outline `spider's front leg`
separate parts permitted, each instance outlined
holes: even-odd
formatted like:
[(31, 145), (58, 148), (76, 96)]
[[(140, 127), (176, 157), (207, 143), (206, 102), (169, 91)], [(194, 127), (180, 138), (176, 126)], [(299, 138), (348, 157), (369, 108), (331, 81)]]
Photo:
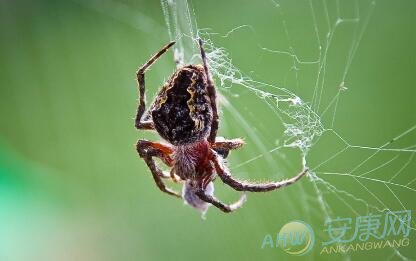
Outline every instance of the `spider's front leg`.
[(136, 75), (139, 91), (139, 103), (135, 120), (135, 126), (137, 129), (154, 130), (154, 125), (150, 118), (149, 114), (145, 113), (145, 105), (146, 101), (145, 94), (145, 73), (148, 68), (176, 42), (171, 42), (164, 46), (161, 50), (155, 54), (141, 67), (137, 70)]
[(138, 140), (136, 148), (141, 158), (143, 158), (151, 172), (156, 184), (161, 191), (179, 198), (181, 198), (180, 194), (167, 187), (161, 179), (166, 177), (163, 172), (156, 164), (153, 157), (157, 157), (161, 159), (167, 166), (172, 167), (172, 159), (169, 155), (172, 153), (172, 149), (165, 145), (158, 143), (145, 140)]
[(229, 213), (234, 211), (241, 207), (246, 201), (246, 194), (244, 193), (236, 203), (230, 204), (229, 205), (222, 202), (215, 197), (210, 195), (206, 194), (203, 189), (201, 189), (194, 193), (202, 200), (213, 205), (221, 210), (226, 213)]
[[(234, 211), (241, 207), (246, 201), (246, 194), (244, 193), (237, 202), (228, 205), (222, 202), (215, 197), (210, 195), (207, 195), (201, 187), (195, 194), (202, 200), (213, 205), (221, 210), (226, 213), (229, 213)], [(237, 138), (238, 139), (227, 140), (222, 137), (216, 137), (215, 143), (211, 145), (213, 149), (225, 159), (228, 155), (230, 150), (238, 149), (244, 145), (244, 140)]]
[(238, 180), (231, 176), (228, 170), (224, 164), (222, 158), (214, 151), (212, 151), (212, 156), (211, 160), (214, 164), (215, 169), (218, 175), (222, 181), (233, 188), (238, 191), (263, 192), (270, 191), (284, 187), (292, 184), (296, 182), (308, 173), (308, 169), (305, 169), (301, 172), (295, 176), (289, 179), (277, 182), (261, 183), (251, 183), (246, 181), (242, 181)]

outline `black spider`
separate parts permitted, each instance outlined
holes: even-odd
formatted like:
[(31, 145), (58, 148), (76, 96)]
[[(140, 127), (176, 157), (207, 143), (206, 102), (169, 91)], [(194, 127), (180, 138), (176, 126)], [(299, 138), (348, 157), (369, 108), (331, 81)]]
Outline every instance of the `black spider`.
[[(216, 100), (216, 91), (207, 66), (207, 61), (202, 42), (200, 39), (199, 44), (202, 61), (202, 65), (186, 65), (178, 69), (163, 86), (148, 110), (145, 110), (145, 83), (144, 76), (147, 69), (176, 42), (171, 42), (165, 46), (141, 67), (136, 72), (139, 91), (139, 103), (135, 123), (136, 129), (149, 130), (156, 130), (159, 135), (171, 144), (165, 144), (144, 140), (138, 140), (136, 148), (139, 154), (144, 160), (149, 168), (158, 187), (162, 191), (179, 198), (183, 198), (187, 203), (203, 212), (207, 210), (210, 203), (226, 213), (231, 212), (242, 206), (246, 199), (245, 192), (237, 202), (229, 205), (221, 202), (213, 194), (214, 187), (212, 182), (218, 175), (222, 181), (236, 190), (241, 191), (263, 192), (277, 189), (294, 183), (307, 173), (307, 169), (290, 179), (278, 182), (262, 183), (252, 183), (238, 180), (232, 177), (225, 165), (223, 159), (228, 155), (229, 151), (242, 147), (244, 143), (242, 139), (227, 140), (223, 138), (216, 137), (219, 121)], [(184, 182), (182, 195), (165, 186), (162, 178), (167, 178), (177, 182)], [(155, 163), (154, 157), (158, 158), (171, 168), (170, 173), (163, 172)]]

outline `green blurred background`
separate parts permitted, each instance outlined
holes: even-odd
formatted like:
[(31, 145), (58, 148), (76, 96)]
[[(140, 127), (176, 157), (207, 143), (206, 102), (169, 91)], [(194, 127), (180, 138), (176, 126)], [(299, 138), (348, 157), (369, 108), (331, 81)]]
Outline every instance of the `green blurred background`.
[[(135, 152), (134, 143), (140, 137), (157, 139), (156, 135), (136, 131), (133, 124), (137, 95), (134, 71), (169, 39), (162, 10), (159, 1), (0, 1), (0, 260), (277, 260), (295, 258), (278, 249), (260, 249), (265, 234), (276, 234), (286, 222), (299, 218), (313, 226), (318, 240), (325, 237), (322, 232), (326, 216), (319, 201), (320, 191), (332, 215), (350, 217), (368, 214), (369, 205), (395, 210), (406, 209), (415, 210), (414, 190), (392, 186), (400, 202), (389, 191), (384, 184), (375, 182), (367, 184), (374, 196), (349, 177), (321, 176), (333, 185), (363, 199), (366, 204), (341, 194), (333, 193), (322, 183), (304, 180), (279, 192), (250, 195), (245, 207), (231, 215), (225, 215), (211, 207), (206, 220), (202, 220), (199, 213), (182, 203), (158, 191), (145, 164)], [(250, 25), (252, 29), (242, 28), (226, 38), (219, 36), (213, 41), (228, 50), (234, 63), (251, 77), (287, 88), (310, 102), (316, 78), (316, 67), (298, 65), (299, 76), (296, 80), (290, 57), (261, 50), (259, 46), (277, 50), (288, 50), (289, 42), (298, 56), (310, 61), (317, 57), (317, 45), (313, 25), (325, 28), (323, 13), (337, 19), (337, 6), (341, 10), (340, 17), (353, 17), (358, 4), (362, 20), (370, 19), (348, 72), (346, 85), (348, 89), (341, 97), (333, 128), (352, 145), (379, 147), (415, 124), (416, 94), (414, 80), (416, 69), (416, 1), (380, 1), (369, 17), (368, 2), (339, 1), (336, 5), (328, 0), (329, 12), (323, 12), (322, 1), (312, 1), (317, 11), (317, 22), (311, 22), (309, 1), (279, 1), (280, 10), (273, 1), (192, 1), (199, 28), (208, 28), (223, 35), (239, 25)], [(235, 176), (254, 180), (277, 179), (290, 176), (299, 171), (301, 164), (298, 150), (290, 149), (268, 154), (283, 137), (283, 125), (262, 99), (242, 88), (234, 86), (221, 91), (232, 105), (223, 109), (220, 134), (226, 137), (246, 137), (247, 147), (230, 155), (229, 164)], [(353, 28), (346, 22), (335, 35), (328, 56), (323, 104), (327, 106), (337, 91), (354, 35)], [(398, 184), (407, 184), (415, 177), (416, 163), (411, 157), (414, 153), (401, 151), (380, 153), (363, 166), (362, 173), (388, 162), (392, 157), (398, 157), (371, 177), (388, 180), (409, 160), (408, 167), (393, 180)], [(331, 134), (324, 134), (308, 155), (308, 166), (315, 167), (345, 145)], [(173, 70), (175, 66), (170, 52), (154, 66), (146, 76), (149, 100)], [(345, 172), (358, 166), (362, 160), (375, 151), (362, 149), (352, 149), (323, 167), (322, 171)], [(351, 259), (386, 258), (394, 254), (391, 249), (352, 253)], [(415, 149), (416, 134), (412, 130), (391, 147)], [(217, 181), (217, 196), (227, 201), (235, 200), (239, 195)], [(405, 257), (416, 258), (414, 232), (410, 232), (410, 246), (399, 250)], [(304, 259), (341, 259), (349, 256), (336, 255), (323, 256), (314, 248)], [(248, 164), (238, 165), (258, 155), (264, 155)], [(328, 129), (332, 119), (323, 117), (323, 123)], [(343, 196), (356, 212), (339, 200)], [(289, 35), (284, 32), (283, 23), (287, 25)], [(320, 33), (323, 40), (326, 32), (324, 28)]]

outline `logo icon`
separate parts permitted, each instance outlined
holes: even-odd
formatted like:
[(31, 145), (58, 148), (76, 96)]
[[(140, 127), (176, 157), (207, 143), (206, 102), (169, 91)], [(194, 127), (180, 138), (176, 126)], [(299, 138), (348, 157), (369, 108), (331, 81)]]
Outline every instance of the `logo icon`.
[(313, 248), (315, 241), (315, 236), (312, 227), (308, 224), (302, 221), (296, 220), (284, 225), (279, 232), (277, 236), (277, 246), (283, 249), (287, 253), (293, 255), (301, 256), (307, 254)]

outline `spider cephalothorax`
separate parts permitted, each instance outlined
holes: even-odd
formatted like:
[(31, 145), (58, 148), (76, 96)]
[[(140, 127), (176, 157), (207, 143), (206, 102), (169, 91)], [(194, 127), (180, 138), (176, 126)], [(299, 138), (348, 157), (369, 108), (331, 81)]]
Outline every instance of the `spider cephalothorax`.
[[(135, 123), (136, 128), (147, 130), (156, 130), (159, 135), (170, 144), (166, 144), (144, 140), (139, 140), (136, 147), (139, 154), (144, 160), (149, 168), (156, 183), (160, 190), (176, 197), (183, 198), (185, 202), (201, 211), (205, 212), (211, 204), (225, 212), (231, 212), (242, 206), (246, 198), (244, 193), (235, 204), (224, 204), (213, 195), (214, 191), (213, 181), (218, 175), (224, 183), (239, 191), (265, 192), (280, 188), (294, 183), (307, 173), (306, 169), (290, 179), (278, 182), (260, 183), (252, 183), (238, 180), (232, 177), (224, 163), (224, 158), (228, 156), (229, 151), (240, 148), (244, 143), (242, 139), (227, 140), (216, 136), (218, 127), (218, 117), (216, 101), (216, 91), (209, 73), (205, 53), (200, 39), (199, 42), (203, 65), (187, 65), (178, 69), (163, 86), (148, 110), (145, 110), (145, 88), (144, 73), (156, 60), (172, 46), (174, 42), (167, 44), (136, 72), (140, 98)], [(182, 195), (165, 186), (163, 178), (184, 183)], [(154, 157), (158, 158), (171, 169), (170, 172), (164, 172), (155, 164)]]

